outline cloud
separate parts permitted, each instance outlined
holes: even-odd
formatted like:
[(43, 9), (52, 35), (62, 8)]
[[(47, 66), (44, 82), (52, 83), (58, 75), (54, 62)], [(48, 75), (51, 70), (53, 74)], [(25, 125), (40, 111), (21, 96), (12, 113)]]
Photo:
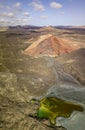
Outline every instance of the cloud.
[(50, 5), (50, 7), (57, 9), (62, 8), (62, 4), (55, 2), (51, 2)]
[(14, 4), (14, 7), (20, 7), (22, 5), (20, 4), (22, 3), (18, 2)]
[(22, 14), (25, 16), (29, 16), (31, 14), (28, 12), (23, 12)]
[(11, 26), (24, 25), (28, 25), (29, 24), (31, 19), (33, 18), (31, 17), (27, 18), (17, 18), (12, 20), (10, 19), (0, 19), (0, 26)]
[(40, 16), (41, 19), (45, 19), (49, 18), (45, 15)]
[(14, 17), (15, 14), (11, 12), (7, 13), (1, 13), (0, 16), (2, 17), (6, 17), (10, 18)]
[(7, 14), (7, 17), (14, 17), (14, 13), (11, 12)]
[(10, 21), (3, 19), (1, 19), (0, 22), (0, 26), (9, 26), (10, 25)]
[(23, 23), (26, 23), (31, 20), (31, 17), (27, 18), (29, 19), (24, 18), (23, 21)]
[(31, 6), (35, 9), (33, 10), (40, 11), (44, 11), (45, 10), (44, 5), (37, 2), (33, 2), (29, 4)]
[[(11, 23), (11, 25), (28, 25), (30, 21), (32, 18), (33, 17), (28, 17), (30, 18), (18, 18)], [(21, 23), (21, 21), (22, 21), (22, 22)]]
[(6, 20), (2, 18), (1, 17), (0, 22), (4, 22)]

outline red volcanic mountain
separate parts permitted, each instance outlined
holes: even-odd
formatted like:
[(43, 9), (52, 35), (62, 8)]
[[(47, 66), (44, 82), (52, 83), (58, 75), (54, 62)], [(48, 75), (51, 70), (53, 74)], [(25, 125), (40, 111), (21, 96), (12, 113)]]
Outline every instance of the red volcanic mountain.
[(24, 52), (24, 54), (36, 57), (41, 56), (49, 56), (54, 57), (65, 53), (69, 53), (74, 50), (78, 49), (77, 45), (73, 46), (75, 45), (70, 45), (72, 44), (71, 41), (67, 40), (63, 38), (59, 38), (53, 35), (49, 34), (48, 35), (44, 35), (40, 36), (38, 40), (32, 43)]

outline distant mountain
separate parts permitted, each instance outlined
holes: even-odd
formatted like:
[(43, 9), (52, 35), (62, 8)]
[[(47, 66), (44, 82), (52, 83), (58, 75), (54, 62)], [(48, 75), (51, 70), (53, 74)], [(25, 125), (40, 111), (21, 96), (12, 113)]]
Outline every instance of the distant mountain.
[(9, 30), (14, 30), (12, 29), (16, 30), (15, 29), (19, 30), (22, 29), (26, 30), (27, 29), (32, 30), (42, 28), (40, 26), (28, 25), (20, 26), (22, 25), (18, 25), (16, 26), (9, 26)]
[(77, 33), (79, 33), (80, 31), (81, 34), (85, 32), (85, 26), (64, 26), (60, 25), (62, 26), (55, 26), (56, 29), (66, 30), (75, 31)]
[(54, 57), (65, 53), (69, 53), (74, 50), (78, 49), (78, 47), (76, 46), (71, 45), (69, 40), (67, 40), (63, 38), (59, 38), (53, 35), (49, 34), (45, 35), (43, 35), (39, 37), (40, 38), (36, 40), (38, 41), (33, 42), (24, 52), (24, 54), (36, 57), (41, 56), (49, 56)]

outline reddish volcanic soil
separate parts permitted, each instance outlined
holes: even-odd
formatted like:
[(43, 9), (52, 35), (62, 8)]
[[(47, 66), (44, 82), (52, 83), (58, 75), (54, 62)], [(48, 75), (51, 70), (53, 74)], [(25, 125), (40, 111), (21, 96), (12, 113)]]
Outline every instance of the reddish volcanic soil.
[(71, 41), (67, 40), (63, 38), (59, 38), (54, 36), (50, 34), (49, 34), (47, 35), (40, 36), (40, 38), (35, 42), (30, 45), (24, 52), (24, 54), (36, 57), (41, 56), (50, 56), (52, 57), (60, 55), (65, 53), (69, 53), (73, 51), (74, 50), (80, 49), (79, 48), (77, 45), (73, 46), (75, 45), (70, 45), (72, 44)]

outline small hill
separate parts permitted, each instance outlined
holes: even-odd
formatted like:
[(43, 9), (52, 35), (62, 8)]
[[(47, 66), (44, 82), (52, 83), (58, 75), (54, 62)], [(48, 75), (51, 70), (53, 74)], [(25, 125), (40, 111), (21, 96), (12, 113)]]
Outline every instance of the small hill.
[(36, 57), (43, 56), (49, 56), (54, 57), (65, 53), (69, 53), (73, 51), (74, 50), (75, 50), (79, 48), (77, 45), (71, 45), (71, 41), (68, 40), (63, 38), (60, 38), (50, 34), (46, 34), (48, 35), (43, 35), (39, 37), (39, 39), (31, 44), (24, 52), (24, 54)]
[(38, 31), (56, 31), (56, 28), (52, 26), (45, 26), (39, 29), (41, 30)]

